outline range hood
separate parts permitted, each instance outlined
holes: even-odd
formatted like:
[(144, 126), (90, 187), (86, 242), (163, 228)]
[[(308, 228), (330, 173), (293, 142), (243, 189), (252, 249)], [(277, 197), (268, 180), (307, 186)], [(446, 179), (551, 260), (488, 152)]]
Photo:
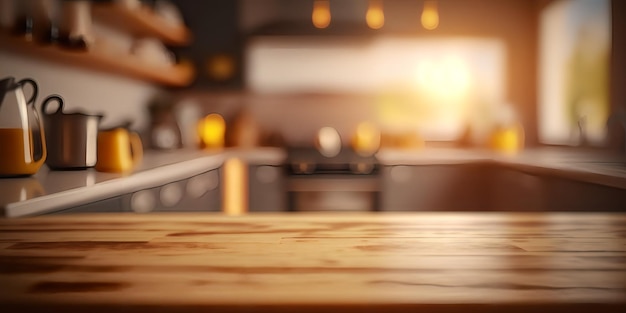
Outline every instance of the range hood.
[(315, 28), (310, 21), (287, 21), (281, 21), (271, 22), (255, 28), (246, 34), (248, 37), (261, 36), (318, 36), (322, 37), (327, 36), (347, 36), (370, 37), (381, 34), (381, 30), (374, 30), (369, 28), (364, 22), (346, 21), (333, 21), (327, 28), (321, 29)]
[[(383, 33), (387, 33), (391, 30), (387, 27), (377, 30), (369, 28), (366, 21), (366, 14), (371, 0), (344, 0), (328, 2), (331, 18), (327, 27), (317, 28), (313, 25), (312, 16), (314, 5), (314, 0), (240, 0), (239, 5), (239, 27), (244, 35), (253, 36), (374, 36)], [(395, 17), (391, 24), (398, 23), (397, 12), (392, 11), (404, 11), (407, 5), (404, 0), (397, 3), (385, 2), (385, 8), (390, 8), (390, 14)], [(411, 9), (419, 13), (419, 4), (410, 3)], [(411, 14), (411, 20), (415, 16)]]

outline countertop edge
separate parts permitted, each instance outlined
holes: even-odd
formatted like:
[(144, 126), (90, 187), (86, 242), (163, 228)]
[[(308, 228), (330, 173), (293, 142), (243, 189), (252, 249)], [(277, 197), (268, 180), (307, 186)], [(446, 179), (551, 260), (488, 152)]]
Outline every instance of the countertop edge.
[(496, 161), (496, 164), (512, 169), (521, 171), (533, 174), (554, 176), (578, 181), (580, 182), (594, 184), (626, 190), (626, 178), (602, 173), (595, 172), (579, 168), (563, 166), (561, 167), (557, 167), (545, 165), (527, 164), (521, 163)]
[[(227, 158), (238, 158), (249, 164), (282, 165), (287, 156), (283, 149), (270, 147), (262, 148), (256, 148), (230, 148), (212, 151), (193, 150), (183, 151), (174, 150), (168, 151), (153, 151), (144, 158), (144, 162), (133, 172), (126, 174), (110, 174), (118, 176), (100, 182), (88, 183), (84, 186), (73, 186), (65, 190), (57, 191), (20, 201), (0, 203), (0, 216), (9, 217), (15, 217), (40, 214), (54, 211), (64, 208), (102, 200), (143, 189), (155, 187), (174, 181), (182, 180), (203, 172), (219, 168)], [(97, 175), (107, 175), (111, 173), (93, 172)], [(51, 171), (55, 174), (64, 175), (62, 171)]]
[[(381, 151), (377, 156), (382, 166), (414, 166), (488, 164), (502, 166), (512, 169), (539, 175), (543, 174), (616, 188), (626, 189), (626, 173), (611, 173), (608, 169), (600, 170), (593, 166), (596, 162), (584, 158), (564, 159), (537, 160), (532, 156), (525, 155), (524, 152), (516, 155), (501, 155), (487, 150), (467, 151), (455, 149), (434, 149), (433, 153), (417, 150), (413, 153), (390, 151)], [(562, 153), (569, 156), (578, 154), (580, 152), (570, 151), (565, 152), (557, 149), (547, 148), (546, 150), (540, 149), (535, 151), (546, 151), (551, 154)], [(457, 152), (451, 156), (450, 151)]]
[(219, 168), (227, 156), (223, 154), (215, 154), (164, 165), (138, 172), (128, 176), (119, 177), (89, 186), (80, 187), (45, 195), (22, 201), (7, 204), (3, 209), (4, 217), (15, 217), (50, 212), (64, 207), (80, 205), (92, 201), (97, 201), (145, 188), (150, 188), (161, 184), (186, 178), (202, 172)]
[[(0, 215), (6, 217), (14, 217), (39, 214), (53, 211), (63, 208), (101, 200), (146, 188), (155, 187), (170, 182), (184, 179), (203, 172), (218, 168), (227, 158), (239, 158), (248, 163), (278, 166), (282, 165), (287, 156), (285, 151), (279, 148), (247, 149), (236, 148), (222, 150), (212, 154), (194, 154), (189, 157), (172, 161), (158, 162), (129, 175), (117, 177), (90, 185), (76, 187), (21, 201), (6, 203), (0, 210)], [(439, 151), (434, 154), (421, 151), (395, 153), (391, 151), (384, 151), (376, 156), (382, 166), (456, 165), (475, 164), (491, 164), (525, 172), (531, 174), (556, 176), (588, 183), (623, 189), (626, 189), (626, 177), (617, 173), (597, 172), (580, 165), (580, 161), (561, 162), (553, 161), (539, 161), (527, 156), (516, 156), (504, 157), (485, 151), (466, 151), (454, 150), (452, 154), (448, 151)]]

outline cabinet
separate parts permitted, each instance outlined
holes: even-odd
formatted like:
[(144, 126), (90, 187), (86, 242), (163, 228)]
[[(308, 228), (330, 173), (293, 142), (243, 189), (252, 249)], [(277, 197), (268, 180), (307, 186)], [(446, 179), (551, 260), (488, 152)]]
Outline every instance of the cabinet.
[(491, 205), (494, 210), (503, 211), (539, 211), (544, 210), (546, 205), (545, 182), (541, 176), (503, 167), (495, 164), (492, 173), (491, 191), (484, 196), (490, 196), (492, 201)]
[(569, 211), (591, 212), (595, 211), (608, 212), (626, 211), (626, 190), (582, 181), (546, 173), (532, 172), (509, 168), (503, 165), (494, 165), (492, 189), (491, 193), (493, 209), (501, 211)]
[(445, 211), (461, 211), (472, 210), (481, 211), (490, 210), (490, 200), (486, 195), (490, 187), (491, 171), (487, 164), (466, 164), (460, 165), (452, 164), (450, 165), (384, 166), (382, 171), (383, 189), (381, 196), (381, 204), (382, 210), (401, 211), (418, 211), (422, 210)]
[(65, 214), (84, 213), (100, 213), (104, 212), (109, 213), (123, 212), (127, 212), (125, 208), (122, 205), (122, 197), (113, 197), (77, 206), (70, 208), (59, 210), (47, 213), (49, 215)]
[[(186, 86), (194, 79), (194, 69), (190, 64), (184, 63), (171, 66), (154, 66), (128, 53), (115, 52), (104, 49), (91, 49), (87, 51), (69, 50), (57, 45), (45, 45), (35, 42), (0, 31), (0, 49), (66, 65), (127, 76), (169, 86)], [(161, 18), (146, 10), (130, 10), (113, 3), (99, 3), (93, 5), (92, 13), (94, 20), (102, 20), (105, 24), (112, 25), (128, 34), (135, 36), (153, 36), (159, 38), (166, 43), (180, 45), (188, 43), (191, 39), (191, 35), (187, 28), (171, 26), (163, 22)]]
[(179, 181), (175, 181), (159, 186), (140, 189), (129, 193), (114, 197), (88, 203), (54, 212), (50, 213), (52, 214), (88, 213), (101, 212), (130, 212), (141, 213), (175, 211), (180, 212), (205, 211), (221, 211), (221, 191), (220, 180), (221, 174), (219, 169), (214, 169)]
[(626, 211), (626, 189), (612, 187), (580, 181), (573, 179), (535, 171), (526, 171), (499, 164), (486, 163), (481, 164), (398, 166), (384, 166), (383, 177), (382, 209), (396, 211), (467, 211), (517, 211), (522, 212), (539, 211), (622, 212)]
[(249, 211), (285, 211), (286, 207), (285, 176), (282, 166), (268, 165), (249, 165), (248, 170), (249, 184)]
[[(190, 60), (194, 65), (197, 76), (188, 88), (202, 90), (238, 90), (244, 87), (245, 62), (244, 57), (245, 38), (240, 32), (239, 18), (241, 1), (223, 0), (200, 1), (194, 0), (177, 0), (176, 2), (192, 31), (202, 35), (195, 38), (188, 46), (174, 48), (180, 56)], [(262, 15), (263, 11), (258, 13)]]
[(622, 212), (626, 211), (626, 189), (622, 189), (579, 181), (552, 176), (544, 177), (545, 195), (545, 204), (546, 210), (555, 211), (579, 211)]

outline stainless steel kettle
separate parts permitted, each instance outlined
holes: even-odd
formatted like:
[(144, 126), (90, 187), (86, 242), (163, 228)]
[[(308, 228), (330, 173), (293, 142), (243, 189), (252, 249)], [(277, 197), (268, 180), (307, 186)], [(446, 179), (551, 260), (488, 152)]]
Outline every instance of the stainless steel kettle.
[[(27, 78), (16, 82), (13, 77), (7, 77), (0, 80), (0, 146), (4, 150), (0, 154), (0, 177), (22, 176), (35, 174), (45, 161), (47, 155), (43, 125), (37, 114), (34, 105), (38, 92), (36, 81)], [(24, 85), (32, 86), (32, 95), (26, 100), (23, 89)]]
[[(48, 155), (46, 163), (51, 169), (83, 169), (95, 166), (97, 159), (97, 139), (99, 124), (103, 116), (87, 114), (81, 112), (63, 113), (64, 101), (59, 95), (52, 95), (43, 100), (41, 111), (43, 115), (48, 151)], [(58, 103), (57, 109), (51, 112), (48, 107), (53, 101)]]

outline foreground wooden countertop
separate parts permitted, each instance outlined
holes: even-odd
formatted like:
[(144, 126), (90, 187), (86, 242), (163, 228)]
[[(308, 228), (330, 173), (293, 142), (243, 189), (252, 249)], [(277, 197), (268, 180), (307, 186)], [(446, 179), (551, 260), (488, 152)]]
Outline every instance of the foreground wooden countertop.
[(1, 312), (28, 311), (72, 311), (107, 312), (125, 310), (161, 312), (184, 311), (310, 311), (333, 310), (345, 312), (381, 311), (476, 312), (521, 312), (535, 311), (550, 312), (617, 312), (626, 307), (626, 214), (562, 213), (448, 213), (397, 213), (255, 214), (234, 217), (217, 214), (96, 214), (53, 216), (0, 220), (0, 308)]

